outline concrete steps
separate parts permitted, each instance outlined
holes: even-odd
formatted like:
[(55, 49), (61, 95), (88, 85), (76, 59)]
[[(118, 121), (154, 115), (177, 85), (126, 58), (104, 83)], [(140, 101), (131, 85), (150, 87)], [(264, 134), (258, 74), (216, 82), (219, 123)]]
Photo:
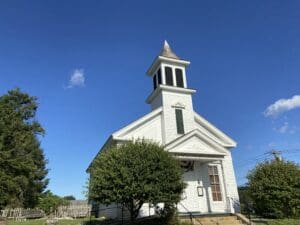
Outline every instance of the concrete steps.
[[(193, 224), (196, 225), (239, 225), (248, 224), (246, 223), (245, 223), (236, 216), (232, 215), (223, 215), (221, 216), (217, 215), (215, 216), (210, 215), (206, 216), (193, 216)], [(191, 220), (187, 218), (182, 218), (181, 221), (191, 222)]]

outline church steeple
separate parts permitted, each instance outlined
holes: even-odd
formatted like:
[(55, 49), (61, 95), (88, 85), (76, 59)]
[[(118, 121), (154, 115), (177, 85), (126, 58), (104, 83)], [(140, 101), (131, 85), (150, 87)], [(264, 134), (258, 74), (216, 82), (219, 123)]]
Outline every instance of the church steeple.
[(165, 40), (161, 51), (159, 55), (155, 59), (151, 66), (147, 72), (148, 75), (152, 77), (153, 81), (153, 88), (154, 90), (162, 85), (171, 86), (179, 88), (187, 88), (186, 72), (186, 68), (190, 63), (189, 61), (183, 60), (178, 57), (171, 48), (167, 41)]
[(174, 53), (166, 40), (165, 39), (163, 47), (160, 53), (160, 56), (162, 56), (170, 58), (179, 59), (179, 57)]
[(190, 62), (179, 58), (171, 48), (167, 41), (165, 41), (162, 49), (159, 55), (155, 59), (147, 73), (152, 79), (153, 83), (153, 91), (147, 99), (146, 102), (151, 105), (153, 111), (154, 110), (160, 107), (163, 109), (162, 119), (163, 130), (166, 132), (163, 135), (163, 142), (166, 143), (194, 129), (194, 113), (192, 100), (192, 96), (196, 91), (188, 88), (186, 76), (186, 68), (190, 63)]

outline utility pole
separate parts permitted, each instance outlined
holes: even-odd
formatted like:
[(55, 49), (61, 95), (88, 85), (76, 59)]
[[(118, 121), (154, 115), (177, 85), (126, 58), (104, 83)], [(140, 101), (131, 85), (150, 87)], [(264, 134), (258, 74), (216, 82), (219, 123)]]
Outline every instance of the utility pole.
[(272, 150), (269, 152), (275, 157), (273, 158), (277, 161), (282, 161), (282, 157), (281, 152), (282, 151)]

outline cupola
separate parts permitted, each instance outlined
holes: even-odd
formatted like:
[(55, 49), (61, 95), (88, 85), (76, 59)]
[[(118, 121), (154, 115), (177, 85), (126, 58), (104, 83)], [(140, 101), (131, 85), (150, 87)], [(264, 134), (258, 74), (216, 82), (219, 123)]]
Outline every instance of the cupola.
[(190, 62), (179, 58), (173, 51), (167, 41), (165, 39), (163, 47), (159, 55), (155, 59), (150, 68), (148, 69), (147, 74), (152, 77), (153, 83), (153, 88), (154, 90), (161, 85), (171, 86), (179, 88), (187, 88), (186, 72), (186, 68), (190, 63)]

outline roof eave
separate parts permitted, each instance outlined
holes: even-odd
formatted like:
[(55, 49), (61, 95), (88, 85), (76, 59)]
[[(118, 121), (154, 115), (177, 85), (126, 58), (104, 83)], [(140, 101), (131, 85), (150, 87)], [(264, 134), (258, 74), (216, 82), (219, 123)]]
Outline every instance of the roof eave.
[(206, 128), (210, 130), (210, 132), (211, 132), (218, 137), (220, 137), (223, 142), (223, 146), (229, 149), (234, 148), (237, 146), (237, 142), (230, 137), (223, 131), (222, 131), (214, 125), (208, 121), (203, 117), (201, 115), (194, 111), (195, 119), (201, 121)]
[(167, 91), (181, 93), (192, 94), (196, 92), (196, 90), (194, 89), (184, 88), (172, 86), (164, 85), (161, 84), (147, 97), (146, 102), (148, 104), (150, 104), (155, 97), (162, 91)]
[(104, 144), (97, 153), (95, 157), (93, 158), (92, 162), (91, 162), (86, 170), (87, 173), (90, 173), (90, 169), (94, 161), (105, 147), (109, 144), (112, 143), (112, 142), (114, 139), (112, 135), (111, 134)]
[(146, 72), (148, 76), (151, 76), (153, 74), (157, 67), (160, 62), (167, 62), (172, 63), (183, 66), (188, 66), (190, 63), (190, 61), (185, 60), (181, 59), (177, 59), (163, 56), (157, 56), (153, 62), (150, 67), (147, 71), (148, 72)]

